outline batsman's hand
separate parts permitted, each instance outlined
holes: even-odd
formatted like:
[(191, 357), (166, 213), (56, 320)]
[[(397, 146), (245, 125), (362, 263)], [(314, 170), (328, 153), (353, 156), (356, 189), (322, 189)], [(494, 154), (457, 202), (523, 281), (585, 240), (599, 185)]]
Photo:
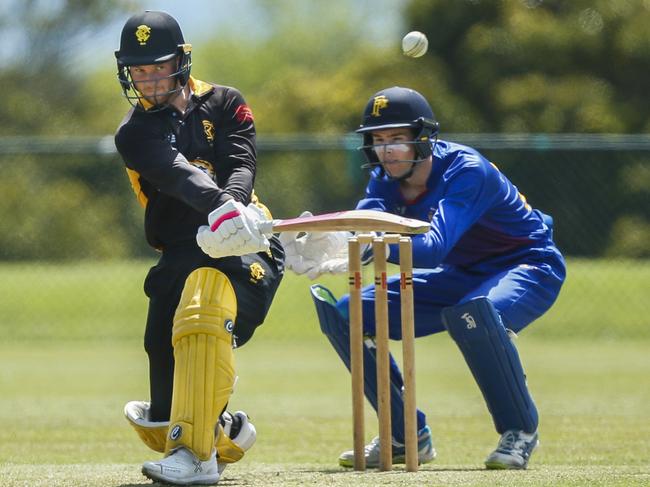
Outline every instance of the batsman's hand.
[[(341, 273), (347, 271), (347, 241), (351, 233), (342, 232), (311, 232), (307, 233), (285, 232), (280, 234), (280, 240), (285, 250), (285, 267), (297, 274), (305, 274), (311, 279), (315, 279), (323, 273)], [(302, 213), (300, 217), (313, 216), (307, 211)]]
[(196, 238), (199, 247), (210, 257), (217, 258), (229, 256), (239, 256), (269, 250), (270, 244), (268, 238), (260, 232), (258, 227), (260, 222), (268, 220), (262, 209), (251, 203), (247, 206), (234, 200), (229, 200), (209, 214), (208, 219), (209, 225), (199, 227)]

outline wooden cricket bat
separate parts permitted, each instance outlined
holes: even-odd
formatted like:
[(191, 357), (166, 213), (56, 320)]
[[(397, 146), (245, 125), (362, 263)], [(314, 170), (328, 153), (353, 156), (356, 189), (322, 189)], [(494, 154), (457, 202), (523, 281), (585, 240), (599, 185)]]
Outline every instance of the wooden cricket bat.
[(282, 232), (317, 232), (340, 231), (365, 232), (374, 231), (407, 234), (418, 234), (427, 232), (430, 228), (430, 223), (423, 221), (374, 210), (350, 210), (281, 220), (274, 220), (262, 222), (259, 227), (262, 233), (266, 235)]

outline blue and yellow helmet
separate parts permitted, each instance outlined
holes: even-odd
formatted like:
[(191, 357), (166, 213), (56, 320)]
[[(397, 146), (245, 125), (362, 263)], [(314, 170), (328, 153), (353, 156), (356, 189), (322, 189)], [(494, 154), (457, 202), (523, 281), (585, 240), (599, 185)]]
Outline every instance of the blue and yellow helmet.
[(394, 128), (412, 128), (417, 161), (421, 161), (429, 157), (432, 153), (431, 139), (437, 136), (439, 129), (439, 125), (427, 100), (419, 93), (412, 89), (396, 86), (376, 92), (368, 101), (364, 110), (362, 122), (356, 132), (363, 135), (363, 146), (359, 148), (364, 152), (368, 163), (363, 167), (374, 166), (379, 164), (376, 154), (372, 148), (372, 131)]

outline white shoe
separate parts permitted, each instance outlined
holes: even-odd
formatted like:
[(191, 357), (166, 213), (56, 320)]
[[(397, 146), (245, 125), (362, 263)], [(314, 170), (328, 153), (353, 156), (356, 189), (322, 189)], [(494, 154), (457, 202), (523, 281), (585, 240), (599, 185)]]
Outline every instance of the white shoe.
[[(428, 425), (418, 431), (418, 464), (428, 463), (434, 460), (437, 454), (432, 441), (431, 431)], [(367, 468), (378, 468), (380, 463), (380, 445), (379, 438), (375, 437), (364, 449)], [(392, 438), (392, 464), (405, 464), (405, 446)], [(339, 465), (350, 468), (354, 466), (354, 451), (350, 450), (342, 453), (339, 458)]]
[(507, 430), (501, 437), (497, 449), (490, 454), (485, 461), (486, 469), (526, 469), (528, 462), (533, 451), (539, 445), (538, 432), (528, 434), (520, 430)]
[[(248, 450), (252, 447), (256, 440), (256, 427), (251, 423), (247, 414), (242, 411), (238, 411), (233, 414), (225, 410), (220, 419), (224, 432), (230, 439), (244, 451)], [(221, 475), (229, 463), (218, 463), (218, 473)]]
[(216, 484), (220, 478), (216, 458), (216, 450), (213, 450), (210, 458), (206, 461), (202, 461), (195, 456), (189, 449), (182, 447), (175, 450), (162, 460), (154, 462), (145, 462), (142, 467), (142, 473), (151, 480), (176, 485), (190, 485), (194, 484), (209, 485)]

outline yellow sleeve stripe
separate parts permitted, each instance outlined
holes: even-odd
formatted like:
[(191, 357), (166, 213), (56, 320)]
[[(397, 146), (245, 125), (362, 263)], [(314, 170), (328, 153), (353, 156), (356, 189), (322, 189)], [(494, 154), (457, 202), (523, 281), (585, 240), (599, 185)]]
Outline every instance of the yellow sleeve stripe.
[(143, 208), (146, 208), (148, 200), (147, 196), (143, 193), (140, 183), (140, 174), (137, 172), (126, 167), (127, 174), (131, 184), (133, 190), (136, 196), (138, 201)]

